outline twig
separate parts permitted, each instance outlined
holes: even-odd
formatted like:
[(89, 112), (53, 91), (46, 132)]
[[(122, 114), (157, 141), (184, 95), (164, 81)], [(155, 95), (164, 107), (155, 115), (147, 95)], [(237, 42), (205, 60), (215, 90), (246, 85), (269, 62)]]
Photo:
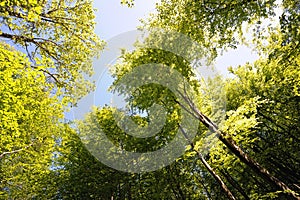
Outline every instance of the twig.
[(16, 150), (8, 152), (4, 152), (0, 155), (0, 159), (1, 159), (6, 155), (8, 155), (16, 153), (23, 151), (27, 149), (33, 145), (33, 141), (32, 143), (28, 145), (23, 148)]

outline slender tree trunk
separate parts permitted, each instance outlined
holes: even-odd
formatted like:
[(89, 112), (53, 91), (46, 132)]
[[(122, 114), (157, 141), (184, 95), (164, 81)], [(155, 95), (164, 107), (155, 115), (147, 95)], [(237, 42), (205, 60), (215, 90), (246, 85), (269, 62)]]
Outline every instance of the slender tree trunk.
[(199, 181), (203, 187), (205, 191), (205, 194), (207, 198), (207, 200), (211, 200), (212, 199), (211, 196), (210, 192), (209, 192), (207, 187), (205, 185), (204, 181), (201, 179), (199, 179)]
[[(170, 168), (166, 168), (166, 170), (167, 170), (169, 174), (168, 173), (169, 178), (168, 178), (170, 182), (171, 186), (172, 189), (175, 195), (176, 197), (177, 195), (177, 199), (185, 200), (186, 198), (181, 188), (180, 183), (177, 182), (172, 175), (174, 174), (172, 174), (173, 170), (171, 169), (171, 165)], [(172, 183), (174, 183), (175, 188), (176, 187), (177, 190), (176, 193), (173, 187)]]
[(230, 200), (236, 200), (236, 199), (230, 190), (227, 186), (222, 180), (221, 178), (215, 171), (206, 161), (203, 156), (199, 151), (195, 150), (194, 145), (195, 144), (191, 141), (189, 139), (186, 133), (180, 125), (179, 127), (184, 136), (191, 146), (192, 148), (197, 154), (199, 158), (209, 172), (211, 174), (221, 187), (222, 189)]
[(237, 182), (226, 170), (221, 170), (221, 172), (226, 179), (227, 179), (229, 183), (241, 193), (245, 199), (246, 200), (250, 200), (250, 199), (246, 193)]
[(257, 173), (263, 178), (271, 184), (280, 190), (285, 191), (290, 191), (289, 195), (295, 199), (300, 200), (300, 197), (283, 182), (274, 176), (270, 174), (268, 170), (263, 167), (242, 150), (228, 133), (219, 130), (218, 126), (214, 123), (206, 116), (197, 109), (197, 108), (189, 98), (189, 97), (185, 95), (180, 93), (184, 100), (188, 103), (189, 107), (190, 108), (186, 108), (181, 102), (175, 101), (184, 109), (195, 117), (212, 132), (217, 134), (218, 138), (244, 163)]
[(128, 187), (128, 200), (132, 200), (132, 196), (131, 192), (132, 188), (131, 186), (131, 182), (129, 180)]

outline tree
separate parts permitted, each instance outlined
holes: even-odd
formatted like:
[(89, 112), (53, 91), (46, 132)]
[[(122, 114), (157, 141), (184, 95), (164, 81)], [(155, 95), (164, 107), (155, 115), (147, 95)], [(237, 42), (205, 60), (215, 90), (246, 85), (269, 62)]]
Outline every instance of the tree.
[(258, 98), (264, 102), (257, 107), (257, 111), (256, 116), (258, 124), (252, 131), (251, 138), (245, 136), (255, 142), (251, 145), (247, 147), (248, 151), (255, 155), (256, 159), (272, 170), (275, 175), (289, 184), (294, 190), (299, 191), (299, 174), (297, 168), (299, 168), (299, 160), (297, 154), (299, 151), (298, 139), (299, 127), (295, 124), (299, 124), (299, 96), (298, 92), (299, 86), (299, 64), (298, 66), (299, 55), (292, 61), (282, 59), (285, 55), (291, 52), (282, 50), (287, 48), (278, 44), (278, 36), (277, 39), (270, 43), (269, 47), (274, 52), (282, 52), (279, 57), (272, 56), (267, 59), (261, 59), (252, 64), (248, 64), (232, 70), (237, 78), (228, 82), (227, 89), (230, 109), (235, 109), (243, 104), (246, 99), (253, 98)]
[(126, 175), (119, 172), (106, 166), (100, 162), (89, 152), (81, 141), (78, 135), (69, 125), (66, 124), (61, 135), (61, 143), (58, 148), (59, 156), (57, 157), (55, 165), (58, 166), (56, 172), (58, 174), (56, 178), (57, 182), (57, 192), (56, 199), (110, 199), (118, 193), (118, 189), (120, 185), (125, 184)]
[(73, 105), (93, 88), (93, 84), (85, 78), (92, 75), (92, 65), (93, 57), (98, 55), (98, 51), (102, 49), (103, 43), (94, 32), (95, 24), (94, 20), (95, 16), (91, 1), (63, 1), (59, 0), (51, 1), (25, 1), (5, 0), (0, 3), (0, 23), (1, 27), (0, 36), (7, 44), (1, 42), (0, 65), (1, 96), (0, 105), (1, 125), (0, 169), (1, 173), (0, 196), (4, 199), (49, 199), (59, 196), (57, 183), (59, 183), (58, 169), (62, 167), (57, 165), (56, 160), (61, 154), (58, 150), (64, 129), (63, 122), (64, 111), (68, 105)]
[[(201, 199), (206, 197), (203, 184), (203, 178), (197, 173), (206, 173), (195, 164), (194, 152), (191, 150), (181, 157), (174, 163), (164, 168), (151, 172), (147, 172), (138, 174), (122, 172), (106, 167), (98, 161), (98, 166), (102, 166), (101, 169), (93, 170), (96, 163), (95, 158), (87, 156), (88, 152), (81, 154), (73, 154), (68, 158), (71, 162), (66, 169), (71, 173), (74, 173), (74, 169), (76, 174), (68, 178), (64, 178), (68, 183), (61, 184), (64, 186), (71, 185), (69, 189), (71, 189), (73, 195), (82, 195), (86, 194), (85, 185), (89, 185), (90, 196), (97, 197), (106, 198), (111, 196), (115, 199), (197, 199)], [(113, 113), (115, 109), (107, 107), (103, 108), (96, 108), (90, 113), (86, 117), (80, 124), (79, 127), (81, 138), (91, 134), (96, 135), (101, 128), (114, 143), (121, 149), (123, 148), (130, 151), (141, 151), (154, 150), (162, 146), (165, 142), (161, 144), (161, 141), (153, 140), (150, 138), (143, 140), (131, 137), (125, 134), (116, 123), (114, 119)], [(71, 152), (77, 152), (86, 151), (85, 146), (81, 145), (68, 144), (71, 148), (77, 148)], [(159, 133), (160, 137), (164, 137), (170, 134), (169, 130), (165, 130)], [(227, 199), (221, 194), (212, 194), (206, 194), (221, 199)], [(94, 183), (99, 181), (97, 190), (90, 190)], [(141, 123), (141, 118), (135, 116), (131, 117)], [(99, 139), (92, 142), (102, 142)], [(119, 144), (122, 140), (122, 146)], [(216, 187), (218, 191), (221, 188)], [(101, 143), (97, 144), (101, 147)], [(62, 191), (70, 191), (65, 189)], [(91, 175), (86, 174), (91, 172)], [(73, 186), (76, 182), (76, 187)]]
[[(143, 44), (139, 43), (133, 52), (123, 52), (122, 61), (116, 65), (113, 74), (115, 81), (112, 86), (112, 91), (127, 95), (127, 106), (125, 110), (108, 107), (96, 108), (73, 130), (74, 125), (62, 121), (64, 108), (69, 103), (74, 103), (91, 89), (84, 78), (85, 74), (90, 72), (92, 58), (103, 45), (93, 32), (93, 11), (90, 1), (1, 1), (0, 6), (2, 27), (0, 37), (5, 38), (24, 53), (19, 52), (5, 44), (0, 46), (0, 128), (1, 132), (0, 149), (0, 197), (16, 199), (154, 199), (265, 199), (275, 198), (286, 199), (299, 199), (300, 178), (299, 141), (299, 89), (300, 85), (299, 60), (299, 3), (291, 0), (282, 1), (283, 10), (278, 27), (264, 28), (260, 22), (265, 18), (273, 18), (276, 1), (242, 1), (220, 2), (208, 1), (196, 2), (188, 0), (181, 1), (169, 0), (157, 5), (157, 12), (144, 22), (145, 28), (161, 27), (168, 31), (172, 30), (186, 35), (201, 44), (194, 46), (178, 35), (152, 32)], [(176, 134), (181, 134), (184, 148), (183, 155), (167, 166), (156, 171), (137, 174), (117, 171), (108, 167), (96, 160), (79, 138), (93, 135), (99, 128), (103, 130), (119, 151), (142, 152), (159, 150), (176, 139)], [(230, 70), (236, 77), (224, 80), (220, 77), (213, 78), (205, 85), (193, 72), (194, 65), (202, 55), (212, 61), (218, 52), (235, 46), (245, 38), (241, 27), (246, 23), (254, 28), (256, 49), (260, 54), (260, 59), (252, 64), (248, 64)], [(175, 85), (176, 90), (154, 83), (149, 83), (143, 75), (151, 65), (137, 76), (121, 80), (139, 67), (149, 63), (154, 63), (160, 66), (149, 78), (168, 79), (168, 84)], [(128, 130), (143, 134), (140, 128), (132, 129), (132, 122), (146, 128), (152, 120), (165, 121), (164, 127), (149, 127), (158, 131), (157, 135), (147, 138), (139, 138), (127, 134)], [(216, 112), (222, 105), (222, 93), (218, 85), (225, 85), (227, 101), (227, 112)], [(160, 109), (154, 109), (154, 103), (164, 108), (165, 119), (156, 116)], [(147, 82), (132, 94), (132, 85)], [(180, 123), (187, 115), (189, 123), (183, 128)], [(217, 140), (211, 145), (205, 141), (214, 138), (213, 132)], [(196, 136), (192, 137), (189, 128), (195, 128)], [(134, 1), (121, 1), (132, 7)], [(183, 81), (176, 78), (174, 71), (178, 72)], [(123, 125), (114, 119), (125, 119)], [(111, 155), (109, 149), (105, 155)]]
[[(31, 68), (30, 63), (23, 54), (13, 49), (5, 44), (1, 43), (0, 48), (0, 118), (1, 141), (0, 139), (0, 170), (1, 172), (0, 195), (2, 199), (7, 199), (11, 198), (20, 199), (36, 198), (37, 197), (50, 198), (55, 192), (55, 185), (50, 168), (52, 164), (52, 159), (55, 147), (55, 140), (59, 137), (60, 129), (59, 122), (62, 118), (62, 107), (56, 95), (50, 95), (53, 87), (48, 83), (42, 71), (37, 71)], [(40, 70), (46, 67), (40, 66)]]
[[(83, 77), (92, 75), (92, 65), (93, 57), (98, 55), (98, 51), (102, 49), (103, 43), (94, 32), (95, 25), (94, 18), (95, 20), (94, 10), (92, 6), (92, 1), (88, 0), (77, 1), (77, 0), (66, 1), (60, 0), (49, 1), (45, 0), (41, 1), (36, 0), (28, 1), (5, 0), (0, 3), (0, 10), (1, 14), (0, 19), (1, 26), (0, 37), (15, 45), (26, 54), (30, 59), (32, 68), (43, 72), (52, 83), (63, 93), (65, 97), (70, 97), (65, 101), (76, 103), (76, 100), (86, 94), (93, 88), (91, 83)], [(39, 66), (45, 66), (42, 70)]]
[[(299, 198), (296, 193), (297, 187), (293, 186), (294, 182), (291, 182), (275, 171), (270, 172), (264, 167), (267, 166), (272, 169), (271, 165), (268, 165), (255, 154), (246, 148), (252, 147), (258, 139), (248, 132), (257, 127), (257, 131), (263, 131), (264, 127), (256, 125), (262, 121), (255, 119), (256, 115), (261, 117), (262, 120), (267, 120), (268, 116), (263, 117), (261, 110), (261, 103), (254, 98), (262, 95), (258, 92), (250, 88), (256, 96), (244, 96), (248, 103), (245, 101), (233, 109), (241, 109), (229, 114), (227, 123), (231, 123), (228, 129), (221, 129), (205, 114), (201, 110), (206, 108), (199, 107), (198, 102), (194, 99), (188, 98), (188, 94), (182, 94), (189, 106), (188, 108), (194, 114), (196, 118), (210, 130), (216, 133), (221, 142), (216, 151), (216, 156), (221, 154), (224, 145), (230, 150), (226, 154), (234, 153), (228, 157), (228, 160), (240, 159), (226, 168), (219, 171), (227, 182), (243, 196), (247, 198), (257, 195), (263, 197), (271, 197), (279, 194), (286, 198), (290, 198), (280, 193), (286, 193), (291, 197), (297, 199)], [(229, 46), (235, 46), (238, 40), (243, 41), (242, 25), (245, 21), (257, 28), (255, 32), (260, 39), (265, 39), (265, 37), (260, 29), (261, 20), (266, 17), (273, 17), (276, 5), (274, 1), (268, 1), (263, 3), (256, 1), (220, 3), (209, 2), (173, 1), (162, 1), (162, 4), (157, 6), (158, 13), (153, 15), (149, 22), (145, 22), (145, 27), (162, 27), (168, 30), (174, 30), (186, 34), (201, 44), (203, 48), (209, 49), (213, 60), (217, 48), (225, 49)], [(150, 63), (161, 63), (166, 64), (175, 68), (184, 76), (189, 80), (193, 80), (193, 76), (190, 63), (183, 59), (170, 53), (157, 50), (150, 49), (137, 48), (133, 53), (125, 53), (123, 62), (117, 66), (114, 76), (116, 80), (114, 84), (117, 85), (120, 79), (136, 67), (143, 64)], [(181, 106), (180, 103), (173, 98), (167, 98), (168, 94), (167, 90), (160, 88), (156, 85), (152, 85), (147, 88), (143, 88), (138, 95), (132, 95), (127, 100), (128, 104), (138, 109), (146, 110), (153, 103), (152, 99), (159, 100), (165, 103), (174, 102)], [(271, 56), (277, 56), (284, 57), (284, 50), (287, 49), (293, 53), (294, 58), (298, 57), (298, 53), (292, 50), (298, 45), (297, 40), (292, 40), (296, 43), (289, 42), (289, 46), (285, 45), (286, 39), (286, 34), (279, 32), (275, 32), (271, 29), (268, 36), (270, 38), (285, 38), (273, 52), (272, 46), (264, 46), (260, 44), (256, 47), (271, 58), (267, 62), (273, 62)], [(228, 171), (230, 166), (236, 169), (247, 170), (248, 176), (253, 173), (249, 171), (249, 168), (258, 174), (251, 182), (256, 182), (260, 185), (268, 185), (260, 192), (243, 190)], [(156, 44), (159, 43), (167, 43), (166, 39), (156, 34), (154, 38), (149, 37), (147, 42)], [(116, 90), (124, 95), (131, 90), (124, 85)], [(285, 67), (292, 65), (283, 59), (275, 60), (281, 65)], [(289, 170), (277, 162), (276, 166), (287, 174)], [(295, 82), (293, 92), (298, 91), (298, 81)], [(295, 28), (294, 23), (288, 20), (288, 24)], [(276, 120), (272, 119), (273, 126), (277, 126)], [(264, 73), (258, 74), (261, 78), (265, 77)], [(253, 103), (255, 107), (249, 107), (249, 102)], [(257, 84), (263, 84), (263, 82), (256, 80)], [(298, 104), (294, 104), (293, 109), (297, 108)], [(297, 58), (294, 64), (298, 67)], [(145, 102), (151, 98), (150, 104)], [(240, 37), (234, 38), (239, 32)], [(281, 95), (288, 96), (284, 91)], [(233, 102), (240, 99), (232, 98)], [(293, 75), (298, 80), (297, 73)], [(262, 102), (268, 100), (263, 97)], [(222, 164), (224, 158), (220, 158)], [(274, 64), (271, 71), (275, 69)], [(198, 89), (196, 83), (194, 88)], [(284, 23), (280, 25), (284, 28)], [(276, 141), (280, 140), (277, 136)], [(297, 14), (291, 11), (295, 16)], [(248, 6), (244, 6), (245, 2)], [(284, 2), (283, 6), (287, 6)], [(139, 80), (131, 80), (133, 82)], [(294, 162), (298, 162), (296, 158)], [(296, 96), (296, 103), (298, 99)]]
[(182, 1), (172, 0), (163, 0), (156, 6), (157, 13), (152, 14), (148, 19), (143, 20), (146, 27), (159, 27), (174, 30), (187, 35), (211, 52), (216, 56), (220, 49), (235, 48), (241, 41), (239, 36), (244, 36), (245, 33), (242, 28), (242, 24), (250, 24), (258, 26), (255, 30), (264, 32), (258, 28), (261, 23), (262, 20), (274, 16), (274, 9), (277, 5), (275, 0), (263, 1), (243, 1), (243, 0), (215, 2), (216, 1), (192, 1), (186, 0)]

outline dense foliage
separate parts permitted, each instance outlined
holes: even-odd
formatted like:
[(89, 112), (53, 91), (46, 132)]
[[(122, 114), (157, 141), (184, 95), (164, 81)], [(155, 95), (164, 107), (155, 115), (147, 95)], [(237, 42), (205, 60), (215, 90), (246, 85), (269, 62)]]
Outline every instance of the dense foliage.
[[(95, 24), (94, 20), (95, 18), (92, 1), (88, 0), (83, 0), (79, 1), (75, 0), (65, 1), (57, 0), (51, 1), (45, 0), (41, 1), (33, 0), (28, 1), (26, 0), (6, 0), (0, 2), (0, 24), (1, 26), (0, 37), (8, 40), (20, 48), (26, 53), (30, 60), (32, 67), (38, 70), (42, 70), (47, 78), (54, 84), (61, 89), (65, 97), (71, 97), (67, 100), (76, 103), (75, 100), (83, 96), (89, 92), (92, 86), (84, 77), (85, 74), (90, 76), (92, 72), (92, 61), (94, 56), (98, 54), (99, 49), (102, 47), (102, 43), (94, 32)], [(44, 66), (44, 69), (39, 69), (40, 64)]]
[[(143, 127), (156, 117), (151, 109), (154, 103), (166, 109), (165, 125), (154, 137), (140, 138), (129, 135), (115, 120), (118, 109), (108, 106), (96, 107), (81, 121), (76, 124), (64, 121), (64, 112), (70, 104), (75, 105), (78, 99), (91, 91), (93, 85), (84, 78), (92, 72), (92, 59), (102, 47), (102, 43), (94, 33), (94, 13), (91, 0), (23, 1), (6, 0), (0, 3), (0, 38), (6, 38), (0, 45), (0, 199), (219, 199), (300, 199), (300, 72), (299, 35), (300, 3), (292, 0), (274, 1), (220, 1), (162, 0), (157, 4), (156, 11), (150, 18), (143, 20), (144, 26), (148, 30), (158, 27), (184, 34), (200, 44), (197, 48), (187, 48), (190, 43), (176, 41), (176, 37), (166, 37), (162, 34), (150, 34), (144, 44), (137, 43), (134, 51), (123, 51), (121, 62), (114, 65), (112, 92), (127, 95), (127, 110), (120, 116)], [(102, 130), (120, 151), (141, 152), (155, 151), (172, 142), (177, 134), (182, 134), (186, 144), (184, 153), (168, 166), (150, 172), (136, 173), (118, 171), (103, 164), (91, 154), (81, 139), (97, 132)], [(245, 25), (252, 29), (254, 49), (260, 57), (257, 61), (240, 66), (229, 67), (230, 79), (217, 76), (205, 81), (196, 75), (195, 68), (202, 69), (203, 65), (212, 63), (219, 53), (246, 41)], [(165, 73), (166, 65), (179, 72), (186, 82), (177, 84), (178, 91), (184, 91), (186, 83), (190, 85), (194, 95), (183, 93), (180, 100), (170, 89), (158, 84), (147, 84), (139, 88), (139, 92), (131, 94), (130, 84), (137, 84), (144, 81), (138, 77), (122, 83), (122, 79), (140, 66), (149, 63), (163, 64), (153, 77), (173, 78), (172, 73)], [(190, 114), (191, 126), (196, 126), (196, 135), (193, 139), (180, 125), (183, 116), (182, 107)], [(175, 51), (185, 54), (187, 52), (197, 57), (186, 57), (162, 49), (146, 48), (150, 45), (172, 48), (181, 47)], [(206, 63), (195, 62), (195, 58), (207, 58)], [(120, 2), (134, 7), (133, 1), (124, 1)], [(275, 9), (282, 8), (282, 13), (276, 15)], [(268, 24), (278, 18), (278, 24)]]
[(0, 158), (1, 182), (0, 186), (1, 190), (0, 194), (2, 199), (7, 199), (11, 197), (18, 199), (25, 199), (32, 198), (38, 195), (46, 198), (54, 192), (52, 188), (53, 184), (51, 176), (52, 172), (50, 168), (52, 164), (51, 159), (53, 156), (55, 140), (60, 132), (59, 120), (63, 117), (61, 104), (56, 96), (50, 95), (52, 88), (51, 84), (47, 83), (43, 72), (34, 70), (30, 67), (30, 63), (24, 54), (12, 49), (7, 45), (1, 43), (0, 52), (0, 86), (1, 90), (0, 97), (0, 116), (1, 123)]

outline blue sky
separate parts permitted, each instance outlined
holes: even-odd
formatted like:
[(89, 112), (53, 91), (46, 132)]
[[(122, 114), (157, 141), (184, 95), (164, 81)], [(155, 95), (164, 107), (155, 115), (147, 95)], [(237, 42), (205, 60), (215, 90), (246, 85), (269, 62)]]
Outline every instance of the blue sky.
[(134, 8), (129, 8), (126, 6), (120, 4), (120, 0), (95, 0), (94, 5), (98, 10), (96, 14), (97, 16), (96, 20), (97, 22), (96, 33), (102, 38), (106, 40), (114, 36), (122, 33), (128, 31), (135, 30), (136, 26), (140, 25), (139, 19), (144, 18), (151, 12), (155, 12), (155, 3), (159, 1), (155, 0), (136, 0)]
[[(102, 39), (107, 40), (119, 34), (129, 31), (133, 30), (140, 24), (139, 19), (147, 17), (150, 12), (155, 12), (155, 4), (159, 0), (136, 0), (134, 8), (129, 8), (120, 4), (120, 0), (95, 0), (94, 6), (98, 9), (97, 14), (96, 12), (97, 17), (96, 19), (97, 23), (96, 32)], [(240, 46), (237, 50), (232, 50), (223, 54), (223, 56), (218, 58), (216, 62), (216, 67), (222, 71), (226, 71), (227, 66), (236, 66), (240, 64), (244, 64), (248, 60), (253, 60), (257, 58), (256, 55), (252, 54), (250, 49), (244, 46)]]

